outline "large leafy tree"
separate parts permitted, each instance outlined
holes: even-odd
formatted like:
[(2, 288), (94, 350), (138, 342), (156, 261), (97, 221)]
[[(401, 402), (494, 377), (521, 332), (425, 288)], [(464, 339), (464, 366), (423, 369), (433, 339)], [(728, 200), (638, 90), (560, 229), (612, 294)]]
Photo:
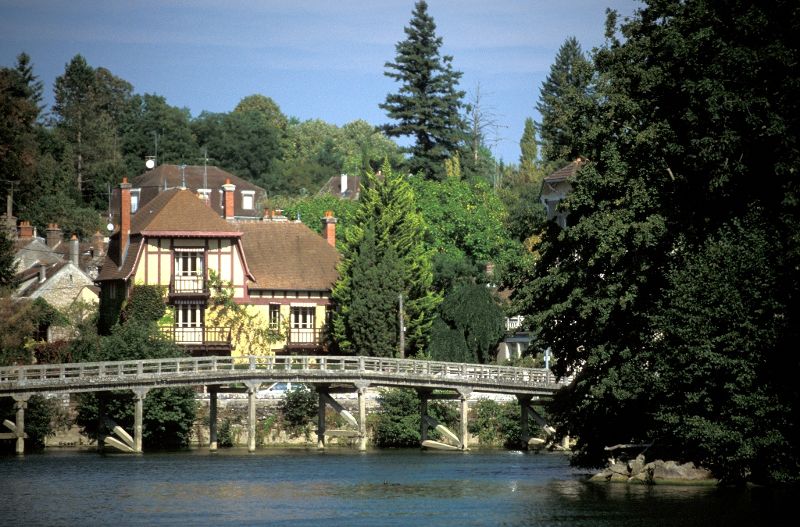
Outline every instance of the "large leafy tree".
[(122, 146), (127, 172), (131, 177), (144, 171), (144, 161), (147, 156), (157, 155), (159, 163), (184, 164), (198, 164), (201, 154), (191, 130), (191, 117), (188, 109), (170, 106), (164, 97), (152, 94), (134, 95), (130, 103), (130, 110), (123, 124)]
[(407, 149), (410, 154), (409, 168), (412, 173), (423, 173), (427, 178), (440, 179), (444, 177), (444, 161), (458, 152), (464, 137), (465, 126), (460, 114), (464, 92), (457, 89), (462, 74), (452, 68), (452, 56), (440, 56), (441, 38), (436, 36), (434, 19), (428, 14), (427, 2), (420, 1), (415, 4), (410, 23), (405, 29), (406, 39), (397, 44), (395, 61), (386, 63), (385, 75), (402, 84), (398, 93), (387, 95), (385, 102), (379, 106), (396, 122), (383, 126), (385, 132), (391, 137), (412, 136), (415, 143)]
[[(382, 179), (367, 173), (362, 189), (359, 207), (349, 228), (345, 229), (342, 247), (342, 260), (339, 267), (340, 278), (333, 288), (332, 297), (336, 305), (332, 323), (334, 339), (343, 353), (364, 353), (352, 336), (358, 332), (365, 334), (372, 330), (363, 324), (377, 324), (374, 333), (386, 333), (385, 322), (374, 317), (359, 318), (352, 310), (368, 299), (360, 297), (374, 291), (358, 276), (365, 268), (361, 261), (362, 254), (369, 255), (370, 261), (380, 262), (396, 281), (391, 290), (391, 295), (403, 293), (406, 333), (406, 348), (411, 356), (425, 349), (434, 311), (441, 299), (432, 289), (431, 254), (425, 243), (427, 229), (424, 219), (417, 210), (414, 192), (408, 183), (386, 163), (382, 170)], [(374, 354), (393, 356), (399, 347), (394, 346), (390, 349), (372, 350)], [(380, 309), (389, 309), (382, 304)]]
[(541, 152), (543, 160), (547, 162), (557, 162), (570, 161), (583, 154), (584, 144), (579, 140), (582, 136), (582, 129), (588, 125), (588, 111), (593, 104), (593, 78), (594, 74), (592, 63), (585, 57), (580, 45), (575, 37), (570, 37), (560, 47), (550, 71), (541, 88), (539, 101), (536, 106), (541, 116), (540, 132), (542, 148)]
[[(798, 154), (800, 72), (793, 35), (800, 23), (793, 2), (779, 1), (763, 5), (734, 0), (723, 7), (710, 1), (651, 2), (620, 29), (625, 41), (616, 40), (614, 15), (609, 18), (608, 44), (595, 55), (601, 96), (576, 144), (586, 144), (590, 163), (575, 179), (574, 191), (567, 201), (572, 226), (563, 231), (552, 225), (540, 247), (541, 257), (517, 297), (544, 346), (551, 346), (558, 357), (557, 374), (576, 373), (574, 386), (559, 395), (553, 413), (563, 429), (579, 436), (577, 463), (598, 464), (605, 459), (604, 445), (652, 440), (663, 455), (705, 463), (728, 480), (786, 481), (798, 478), (798, 432), (794, 420), (781, 417), (797, 414), (798, 388), (789, 375), (800, 366), (794, 348), (798, 335), (798, 221), (796, 167)], [(761, 174), (769, 174), (768, 184), (753, 184)]]
[(276, 162), (281, 156), (280, 131), (258, 111), (241, 111), (225, 114), (201, 114), (200, 118), (192, 124), (197, 136), (199, 144), (207, 149), (209, 155), (216, 160), (217, 164), (250, 181), (264, 186), (269, 190), (273, 190), (269, 184), (269, 178)]

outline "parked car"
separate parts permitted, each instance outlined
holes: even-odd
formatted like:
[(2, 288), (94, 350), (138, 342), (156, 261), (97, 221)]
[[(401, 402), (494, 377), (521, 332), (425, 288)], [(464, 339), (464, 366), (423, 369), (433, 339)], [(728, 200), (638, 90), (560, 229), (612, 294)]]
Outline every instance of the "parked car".
[(287, 382), (277, 382), (264, 389), (258, 391), (257, 397), (264, 398), (279, 398), (284, 396), (289, 391), (300, 389), (310, 389), (305, 383)]

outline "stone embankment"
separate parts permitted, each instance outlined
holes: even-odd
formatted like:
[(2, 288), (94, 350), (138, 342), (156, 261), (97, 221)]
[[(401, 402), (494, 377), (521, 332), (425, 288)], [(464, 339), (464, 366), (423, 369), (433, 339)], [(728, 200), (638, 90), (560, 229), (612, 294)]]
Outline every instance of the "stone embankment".
[(609, 466), (599, 473), (591, 477), (589, 481), (600, 482), (614, 482), (648, 484), (674, 484), (711, 485), (719, 483), (708, 469), (695, 466), (692, 462), (681, 464), (671, 461), (656, 460), (651, 462), (646, 462), (644, 455), (640, 454), (632, 460), (622, 461), (613, 459), (609, 460)]

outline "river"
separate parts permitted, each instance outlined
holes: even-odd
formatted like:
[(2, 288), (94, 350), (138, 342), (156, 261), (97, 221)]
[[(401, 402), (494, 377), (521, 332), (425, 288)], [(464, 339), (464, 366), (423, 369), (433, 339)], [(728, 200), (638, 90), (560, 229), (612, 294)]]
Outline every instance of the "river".
[(279, 526), (578, 526), (724, 526), (795, 525), (794, 521), (782, 520), (782, 512), (794, 512), (800, 493), (795, 489), (724, 489), (708, 487), (595, 484), (586, 482), (586, 473), (570, 468), (565, 455), (496, 451), (460, 453), (410, 450), (357, 452), (350, 450), (263, 449), (251, 454), (238, 448), (211, 453), (203, 449), (177, 453), (147, 453), (141, 456), (49, 449), (42, 453), (17, 457), (0, 457), (0, 524), (34, 526), (274, 525)]

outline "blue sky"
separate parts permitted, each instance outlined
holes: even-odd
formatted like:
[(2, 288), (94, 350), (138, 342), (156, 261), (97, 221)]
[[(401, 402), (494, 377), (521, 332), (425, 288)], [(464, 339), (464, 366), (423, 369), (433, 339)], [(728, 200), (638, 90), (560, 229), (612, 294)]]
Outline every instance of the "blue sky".
[[(228, 112), (246, 95), (259, 93), (272, 97), (286, 114), (300, 119), (319, 118), (338, 125), (360, 118), (377, 125), (388, 121), (378, 106), (398, 85), (383, 75), (385, 62), (393, 60), (396, 42), (404, 39), (403, 29), (410, 19), (414, 0), (227, 0), (143, 0), (139, 1), (55, 0), (0, 0), (0, 65), (12, 66), (18, 53), (24, 51), (31, 55), (36, 75), (45, 83), (48, 103), (52, 101), (52, 83), (72, 57), (80, 52), (93, 67), (103, 66), (132, 84), (136, 93), (154, 93), (164, 96), (170, 105), (189, 108), (194, 117), (203, 111)], [(470, 100), (479, 85), (482, 101), (499, 123), (493, 150), (497, 158), (516, 163), (525, 117), (539, 118), (535, 108), (541, 85), (560, 46), (568, 36), (575, 36), (587, 51), (603, 42), (605, 8), (612, 7), (625, 17), (642, 5), (636, 0), (429, 0), (429, 10), (437, 25), (437, 34), (444, 39), (443, 52), (454, 57), (454, 67), (464, 73), (461, 84)]]

